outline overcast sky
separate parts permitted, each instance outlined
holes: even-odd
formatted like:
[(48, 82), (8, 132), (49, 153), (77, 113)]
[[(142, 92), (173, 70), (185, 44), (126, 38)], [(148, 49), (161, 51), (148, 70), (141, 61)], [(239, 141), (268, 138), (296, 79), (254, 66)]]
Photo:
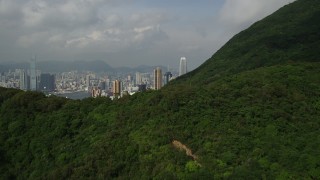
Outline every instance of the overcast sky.
[(0, 0), (0, 62), (15, 61), (29, 61), (33, 53), (38, 56), (38, 61), (59, 60), (69, 61), (80, 60), (104, 60), (113, 67), (124, 66), (155, 65), (168, 65), (173, 68), (177, 68), (181, 56), (186, 56), (189, 70), (195, 68), (206, 60), (228, 40), (237, 33), (246, 28), (254, 22), (263, 18), (283, 6), (294, 0), (45, 0)]

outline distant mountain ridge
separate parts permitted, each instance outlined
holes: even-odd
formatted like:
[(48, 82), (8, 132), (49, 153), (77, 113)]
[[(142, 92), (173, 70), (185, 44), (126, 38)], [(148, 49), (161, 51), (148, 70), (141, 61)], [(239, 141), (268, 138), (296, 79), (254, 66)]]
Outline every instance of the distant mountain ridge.
[[(143, 65), (136, 67), (111, 67), (107, 62), (100, 60), (95, 60), (93, 61), (41, 61), (37, 62), (37, 69), (41, 70), (43, 72), (60, 72), (79, 71), (83, 71), (104, 72), (152, 72), (153, 70), (156, 66), (149, 66)], [(24, 62), (18, 63), (19, 62), (14, 63), (10, 63), (8, 62), (6, 63), (0, 63), (0, 72), (7, 72), (10, 68), (11, 70), (18, 69), (27, 69), (29, 68), (29, 64)], [(166, 67), (162, 66), (160, 66), (164, 69)]]

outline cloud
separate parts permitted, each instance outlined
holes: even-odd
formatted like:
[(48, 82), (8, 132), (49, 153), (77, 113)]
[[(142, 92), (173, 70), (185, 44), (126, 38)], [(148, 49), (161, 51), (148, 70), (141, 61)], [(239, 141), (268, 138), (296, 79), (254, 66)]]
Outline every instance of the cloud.
[(48, 32), (38, 32), (34, 33), (26, 35), (20, 36), (18, 40), (17, 41), (18, 44), (22, 47), (27, 48), (35, 44), (39, 43), (45, 38), (48, 36)]
[[(120, 2), (113, 0), (106, 1), (100, 0), (77, 0), (61, 1), (63, 0), (51, 1), (38, 0), (16, 1), (2, 0), (0, 11), (0, 22), (19, 22), (14, 24), (14, 28), (20, 30), (16, 35), (15, 43), (19, 47), (37, 49), (37, 47), (60, 48), (75, 49), (89, 51), (93, 48), (109, 52), (121, 51), (122, 49), (127, 47), (145, 44), (149, 41), (157, 41), (168, 37), (164, 31), (159, 28), (161, 23), (166, 22), (166, 17), (164, 13), (154, 12), (143, 12), (119, 10), (117, 7)], [(13, 9), (16, 16), (8, 20), (8, 18)], [(1, 28), (11, 28), (8, 23)], [(123, 2), (119, 4), (123, 5)]]
[(150, 30), (153, 30), (155, 28), (152, 26), (147, 26), (143, 27), (138, 27), (134, 28), (134, 32), (138, 33), (142, 33)]
[(0, 14), (3, 15), (13, 14), (14, 10), (16, 10), (16, 7), (14, 2), (10, 0), (1, 0), (0, 3)]
[(260, 20), (269, 15), (283, 6), (290, 3), (296, 0), (267, 0), (269, 1), (263, 0), (224, 0), (223, 4), (219, 11), (215, 21), (215, 26), (218, 27), (216, 31), (215, 42), (221, 46), (233, 36), (238, 33), (247, 28), (255, 22)]
[(42, 1), (29, 1), (22, 9), (22, 13), (24, 18), (23, 21), (25, 26), (27, 27), (31, 27), (36, 26), (43, 22), (43, 21), (45, 18), (47, 12), (48, 6), (46, 2)]
[(284, 5), (294, 1), (295, 0), (267, 0), (269, 1), (263, 0), (225, 0), (225, 2), (220, 12), (219, 18), (220, 22), (221, 23), (225, 25), (240, 26), (247, 25), (252, 23), (270, 14), (276, 10)]
[(118, 0), (0, 0), (0, 62), (4, 59), (18, 60), (23, 61), (31, 54), (42, 53), (42, 60), (67, 59), (106, 59), (114, 65), (168, 64), (172, 66), (178, 64), (180, 56), (187, 56), (189, 65), (196, 67), (206, 60), (233, 35), (248, 26), (255, 21), (271, 13), (280, 7), (292, 1), (288, 0), (208, 0), (199, 2), (177, 1), (172, 1)]

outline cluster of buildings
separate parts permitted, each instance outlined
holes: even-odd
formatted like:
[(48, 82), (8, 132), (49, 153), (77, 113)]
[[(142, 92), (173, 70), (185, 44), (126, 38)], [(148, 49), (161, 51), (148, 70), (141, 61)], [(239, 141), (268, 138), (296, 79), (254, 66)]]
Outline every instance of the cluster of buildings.
[(30, 63), (30, 67), (25, 69), (15, 69), (15, 71), (8, 70), (10, 71), (6, 73), (1, 73), (0, 80), (0, 86), (3, 87), (11, 88), (15, 88), (23, 90), (40, 91), (47, 92), (51, 92), (55, 91), (55, 77), (53, 74), (43, 73), (36, 69), (36, 57), (32, 58)]
[(117, 98), (127, 94), (133, 94), (136, 92), (142, 92), (151, 89), (158, 90), (171, 80), (186, 73), (187, 73), (187, 61), (185, 57), (181, 57), (180, 61), (179, 72), (170, 72), (169, 70), (165, 72), (159, 67), (155, 68), (152, 72), (137, 72), (133, 73), (111, 72), (98, 73), (92, 72), (81, 72), (75, 71), (59, 73), (43, 73), (39, 70), (36, 69), (36, 58), (32, 58), (29, 68), (23, 69), (18, 69), (4, 73), (1, 73), (0, 80), (0, 87), (17, 88), (23, 90), (41, 91), (50, 94), (62, 94), (78, 92), (85, 92), (90, 93), (92, 97), (107, 96), (113, 98)]

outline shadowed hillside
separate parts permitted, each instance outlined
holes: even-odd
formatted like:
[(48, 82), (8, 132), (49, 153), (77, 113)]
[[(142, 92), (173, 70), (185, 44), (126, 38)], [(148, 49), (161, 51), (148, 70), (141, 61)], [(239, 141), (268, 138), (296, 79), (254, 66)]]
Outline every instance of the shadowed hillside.
[(318, 179), (320, 175), (320, 137), (319, 133), (320, 123), (320, 85), (319, 38), (319, 4), (317, 0), (300, 0), (285, 7), (237, 35), (232, 39), (210, 59), (196, 70), (174, 81), (160, 90), (140, 93), (113, 101), (107, 98), (89, 98), (82, 100), (69, 100), (57, 97), (46, 97), (41, 93), (0, 88), (0, 179), (221, 179)]

